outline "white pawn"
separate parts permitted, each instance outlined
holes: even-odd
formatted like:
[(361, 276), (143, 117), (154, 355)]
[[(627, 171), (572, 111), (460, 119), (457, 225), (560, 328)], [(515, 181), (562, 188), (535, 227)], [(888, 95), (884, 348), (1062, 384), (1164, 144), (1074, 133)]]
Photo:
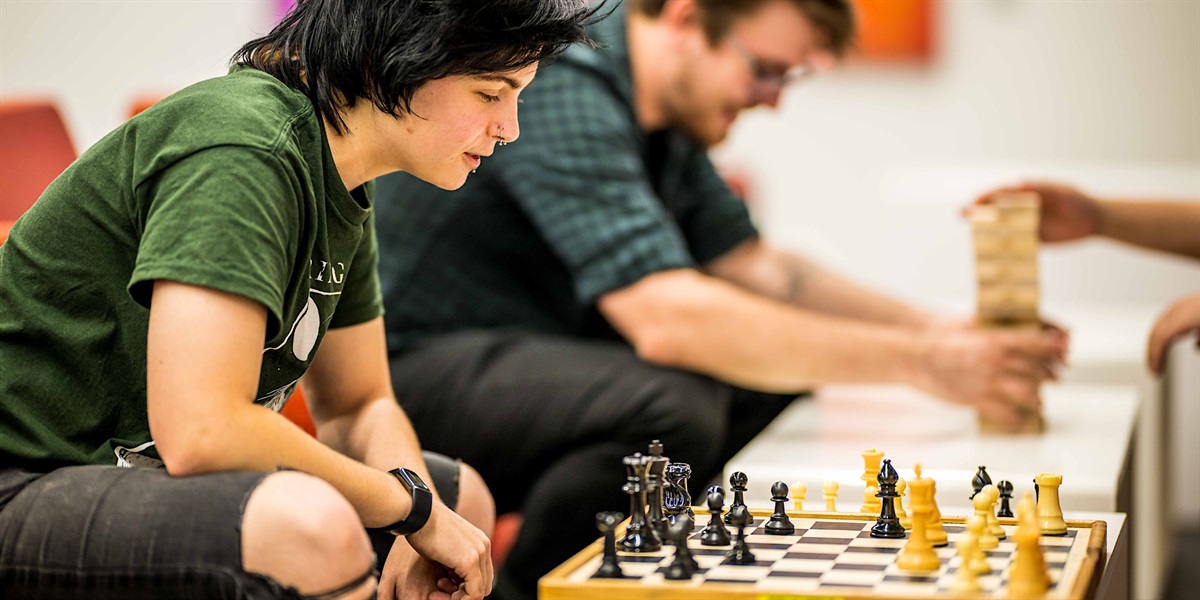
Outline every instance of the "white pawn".
[(992, 493), (995, 489), (995, 485), (988, 485), (983, 488), (980, 493), (976, 494), (973, 502), (976, 516), (980, 517), (983, 522), (984, 526), (979, 538), (979, 547), (984, 550), (990, 550), (999, 547), (999, 540), (997, 536), (993, 534), (987, 525), (988, 519), (988, 513), (990, 512)]
[(871, 510), (871, 501), (874, 500), (879, 503), (880, 511), (882, 508), (882, 504), (879, 499), (874, 497), (878, 494), (878, 487), (875, 485), (868, 484), (864, 491), (864, 514), (875, 514), (875, 512), (866, 512), (867, 510)]
[(991, 570), (991, 565), (987, 562), (985, 553), (979, 546), (979, 539), (985, 528), (985, 521), (980, 517), (976, 515), (969, 518), (966, 523), (967, 534), (971, 541), (971, 554), (967, 563), (968, 568), (978, 575), (988, 574)]
[(826, 504), (825, 511), (830, 512), (836, 512), (836, 501), (838, 496), (839, 484), (835, 481), (830, 480), (823, 483), (822, 488), (824, 498)]
[(899, 479), (897, 483), (897, 497), (893, 498), (895, 511), (898, 517), (900, 524), (905, 530), (912, 530), (912, 522), (910, 517), (903, 507), (902, 500), (906, 493), (907, 485), (904, 479)]
[(995, 514), (995, 509), (999, 496), (999, 491), (997, 487), (993, 485), (987, 487), (991, 487), (989, 499), (989, 504), (987, 514), (987, 525), (989, 532), (999, 540), (1006, 540), (1007, 534), (1000, 525), (998, 519)]
[[(982, 587), (978, 581), (976, 572), (972, 563), (979, 551), (978, 544), (978, 524), (973, 529), (969, 521), (967, 527), (968, 534), (957, 542), (958, 555), (961, 561), (958, 567), (955, 580), (951, 584), (950, 591), (957, 593), (968, 593), (980, 591)], [(978, 523), (976, 516), (970, 518)]]
[(791, 488), (791, 496), (794, 503), (794, 507), (796, 511), (803, 511), (803, 502), (805, 502), (807, 490), (805, 485), (801, 482), (795, 482)]

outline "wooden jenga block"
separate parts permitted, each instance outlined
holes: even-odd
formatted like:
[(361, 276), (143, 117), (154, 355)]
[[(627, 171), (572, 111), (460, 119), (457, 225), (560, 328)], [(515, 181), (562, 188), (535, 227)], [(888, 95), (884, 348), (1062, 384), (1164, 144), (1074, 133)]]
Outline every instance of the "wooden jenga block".
[(1003, 281), (995, 283), (981, 283), (978, 288), (978, 304), (981, 309), (1002, 310), (1007, 309), (1019, 312), (1025, 312), (1031, 310), (1036, 313), (1038, 305), (1038, 288), (1036, 283)]
[(976, 259), (976, 273), (981, 286), (989, 284), (1008, 282), (1012, 283), (1031, 284), (1036, 285), (1038, 278), (1038, 267), (1036, 261), (1031, 261), (1006, 257), (988, 257)]
[(1014, 427), (1003, 427), (984, 417), (980, 414), (977, 419), (981, 432), (987, 433), (1020, 434), (1036, 434), (1044, 432), (1046, 428), (1045, 420), (1043, 415), (1037, 412), (1029, 411), (1022, 411), (1018, 424)]
[(975, 257), (980, 258), (1016, 258), (1035, 259), (1038, 251), (1038, 242), (1036, 236), (1024, 233), (986, 228), (978, 230), (974, 233)]

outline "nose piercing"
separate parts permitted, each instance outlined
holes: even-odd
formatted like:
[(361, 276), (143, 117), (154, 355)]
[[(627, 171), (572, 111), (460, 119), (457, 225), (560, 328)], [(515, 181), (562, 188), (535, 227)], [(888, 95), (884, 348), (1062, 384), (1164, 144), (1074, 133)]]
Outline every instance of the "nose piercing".
[(505, 146), (509, 143), (504, 137), (503, 130), (503, 126), (499, 126), (497, 131), (496, 137), (500, 146)]

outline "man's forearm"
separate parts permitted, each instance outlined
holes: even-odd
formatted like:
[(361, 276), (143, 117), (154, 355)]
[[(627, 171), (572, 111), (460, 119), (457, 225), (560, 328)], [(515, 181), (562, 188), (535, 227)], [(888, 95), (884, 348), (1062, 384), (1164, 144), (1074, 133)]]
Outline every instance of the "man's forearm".
[(687, 270), (653, 275), (627, 289), (601, 299), (601, 310), (647, 361), (701, 372), (735, 385), (767, 391), (793, 391), (819, 383), (907, 383), (913, 379), (917, 334), (907, 328), (859, 322), (804, 310), (745, 290), (728, 283)]
[(801, 289), (802, 294), (789, 300), (791, 304), (823, 313), (881, 324), (915, 327), (923, 327), (929, 323), (929, 315), (905, 303), (858, 285), (798, 256), (785, 254), (781, 259), (792, 270), (805, 273), (805, 286)]
[(860, 286), (796, 254), (775, 248), (756, 240), (742, 245), (709, 265), (707, 269), (710, 274), (734, 283), (750, 291), (796, 306), (823, 313), (876, 323), (914, 327), (922, 327), (929, 324), (931, 316), (900, 301)]

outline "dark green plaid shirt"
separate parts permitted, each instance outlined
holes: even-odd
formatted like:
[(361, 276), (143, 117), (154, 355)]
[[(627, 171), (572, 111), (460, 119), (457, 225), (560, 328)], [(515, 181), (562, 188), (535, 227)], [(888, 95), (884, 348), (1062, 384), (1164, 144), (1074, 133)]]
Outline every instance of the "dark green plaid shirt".
[(392, 350), (428, 335), (466, 329), (512, 326), (568, 335), (612, 335), (594, 307), (597, 298), (658, 271), (704, 264), (757, 234), (746, 209), (718, 176), (705, 151), (673, 129), (647, 134), (637, 124), (634, 113), (624, 11), (619, 11), (594, 27), (590, 34), (605, 47), (597, 50), (574, 46), (558, 62), (541, 70), (533, 84), (523, 93), (520, 140), (497, 150), (459, 191), (447, 192), (402, 173), (379, 179), (375, 206), (389, 345)]

